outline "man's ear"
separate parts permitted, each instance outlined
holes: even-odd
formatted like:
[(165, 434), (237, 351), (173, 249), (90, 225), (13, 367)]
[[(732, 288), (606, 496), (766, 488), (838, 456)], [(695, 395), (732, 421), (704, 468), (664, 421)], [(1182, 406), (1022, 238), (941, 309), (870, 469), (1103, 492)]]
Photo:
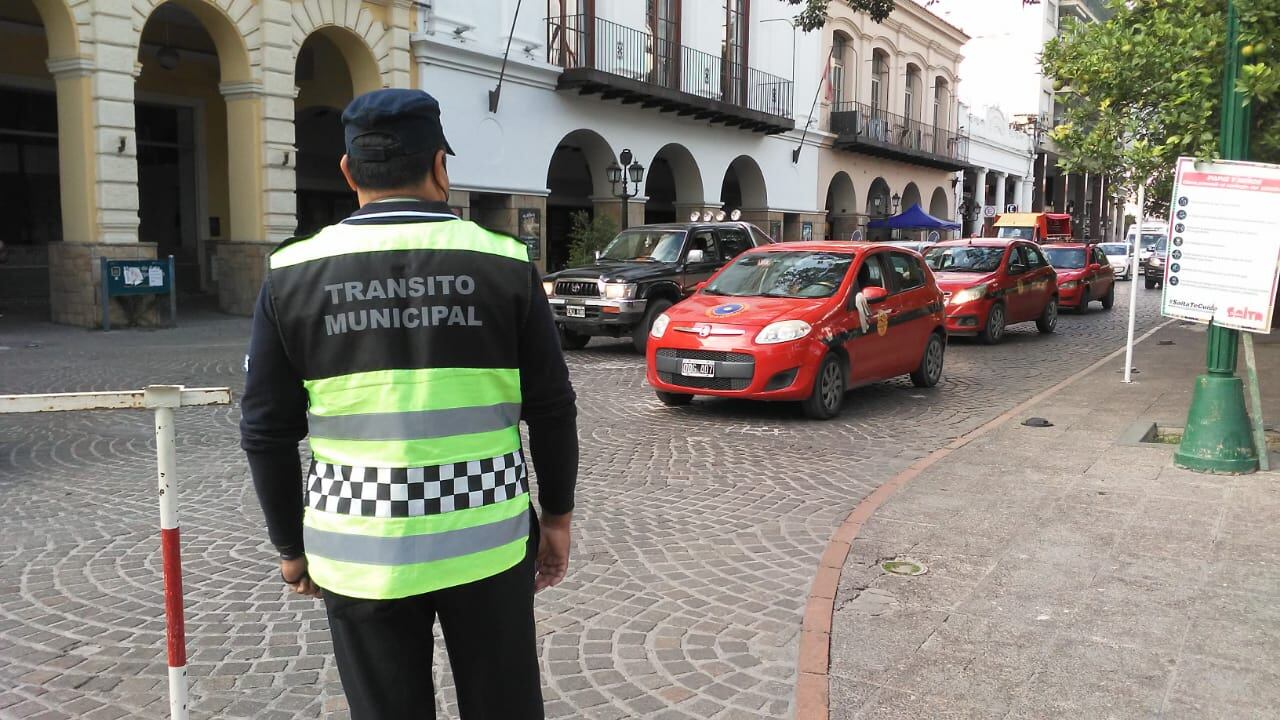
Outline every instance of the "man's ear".
[(344, 154), (341, 158), (339, 163), (342, 174), (351, 190), (356, 191), (358, 190), (357, 186), (350, 172), (348, 155)]
[(447, 201), (450, 188), (450, 182), (447, 170), (447, 155), (445, 150), (439, 148), (435, 155), (432, 168), (432, 177), (435, 183), (443, 193)]

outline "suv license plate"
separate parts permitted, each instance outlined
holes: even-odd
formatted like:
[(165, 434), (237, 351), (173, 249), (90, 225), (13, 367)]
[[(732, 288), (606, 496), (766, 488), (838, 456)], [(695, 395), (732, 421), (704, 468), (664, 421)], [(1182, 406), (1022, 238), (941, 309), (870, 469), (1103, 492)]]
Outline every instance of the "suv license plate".
[(700, 377), (709, 378), (715, 376), (715, 366), (714, 362), (710, 362), (689, 360), (682, 360), (681, 371), (681, 375), (691, 377)]
[(574, 306), (570, 305), (565, 308), (567, 317), (584, 318), (586, 317), (585, 306)]

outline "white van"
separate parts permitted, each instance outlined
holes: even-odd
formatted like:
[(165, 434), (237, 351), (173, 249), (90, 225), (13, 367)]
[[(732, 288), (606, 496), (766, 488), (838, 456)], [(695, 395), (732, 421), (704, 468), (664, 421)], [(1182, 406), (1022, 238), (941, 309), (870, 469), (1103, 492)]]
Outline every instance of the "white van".
[(1139, 269), (1143, 268), (1145, 260), (1151, 255), (1156, 244), (1159, 240), (1168, 238), (1168, 226), (1167, 222), (1151, 221), (1146, 221), (1140, 224), (1135, 223), (1130, 226), (1126, 235), (1125, 243), (1132, 247), (1136, 236), (1141, 232), (1140, 246), (1138, 253)]

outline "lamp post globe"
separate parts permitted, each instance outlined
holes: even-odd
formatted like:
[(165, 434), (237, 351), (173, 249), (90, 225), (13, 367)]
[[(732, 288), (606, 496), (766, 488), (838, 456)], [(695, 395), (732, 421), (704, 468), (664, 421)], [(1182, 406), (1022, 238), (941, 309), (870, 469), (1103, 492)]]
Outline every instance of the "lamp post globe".
[(643, 181), (645, 168), (640, 162), (635, 162), (629, 165), (628, 170), (631, 182), (637, 185), (636, 189), (638, 193), (638, 185)]
[(606, 169), (606, 176), (609, 182), (614, 185), (621, 181), (622, 177), (622, 168), (616, 161), (612, 161)]

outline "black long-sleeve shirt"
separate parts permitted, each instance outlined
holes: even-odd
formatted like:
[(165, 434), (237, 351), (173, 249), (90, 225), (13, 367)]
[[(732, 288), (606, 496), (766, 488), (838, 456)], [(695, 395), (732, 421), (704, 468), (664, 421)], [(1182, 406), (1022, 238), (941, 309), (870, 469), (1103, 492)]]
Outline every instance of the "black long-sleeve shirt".
[[(303, 552), (302, 521), (304, 502), (298, 444), (307, 434), (307, 395), (301, 378), (288, 356), (282, 340), (267, 280), (259, 296), (254, 314), (251, 339), (245, 363), (246, 381), (241, 403), (241, 447), (246, 451), (254, 485), (266, 520), (269, 537), (283, 557), (296, 557)], [(522, 407), (521, 419), (528, 425), (530, 454), (538, 473), (540, 506), (545, 513), (559, 515), (573, 510), (578, 463), (578, 443), (576, 425), (576, 399), (560, 347), (558, 336), (538, 271), (530, 266), (530, 307), (518, 340)], [(448, 214), (444, 203), (397, 202), (376, 208), (380, 211), (409, 208)]]

